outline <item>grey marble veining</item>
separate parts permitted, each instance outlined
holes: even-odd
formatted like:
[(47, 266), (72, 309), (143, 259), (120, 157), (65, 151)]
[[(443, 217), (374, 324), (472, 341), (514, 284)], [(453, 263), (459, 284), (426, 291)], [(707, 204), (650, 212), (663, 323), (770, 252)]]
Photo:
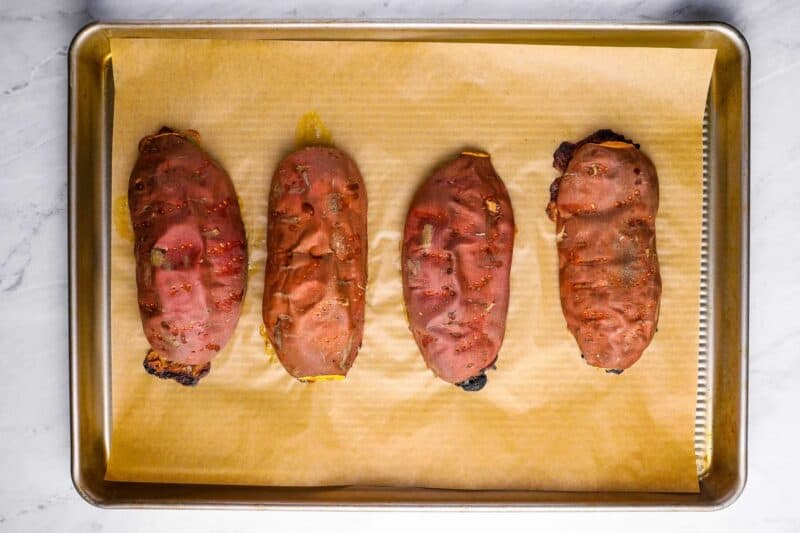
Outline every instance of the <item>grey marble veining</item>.
[[(253, 529), (357, 531), (426, 529), (474, 531), (519, 530), (569, 531), (582, 528), (604, 531), (800, 531), (797, 485), (800, 463), (794, 455), (800, 446), (795, 405), (800, 404), (800, 321), (795, 306), (800, 299), (797, 266), (800, 262), (800, 210), (796, 207), (800, 193), (796, 162), (800, 164), (800, 107), (795, 103), (800, 74), (800, 3), (776, 0), (758, 2), (626, 1), (616, 0), (594, 3), (573, 0), (532, 2), (525, 0), (442, 0), (242, 1), (217, 1), (95, 0), (6, 0), (0, 3), (0, 254), (0, 531), (233, 531)], [(392, 18), (415, 19), (461, 18), (599, 20), (723, 20), (741, 29), (752, 49), (752, 122), (750, 456), (749, 483), (742, 497), (730, 509), (716, 513), (586, 513), (396, 513), (317, 513), (192, 511), (105, 511), (85, 504), (72, 488), (69, 475), (66, 258), (67, 49), (73, 34), (93, 17), (109, 20), (116, 18)]]

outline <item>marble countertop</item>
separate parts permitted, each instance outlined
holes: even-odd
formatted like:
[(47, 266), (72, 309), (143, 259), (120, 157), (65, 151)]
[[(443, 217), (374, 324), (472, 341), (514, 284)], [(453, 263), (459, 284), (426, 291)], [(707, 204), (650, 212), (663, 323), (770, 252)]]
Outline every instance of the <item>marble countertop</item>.
[[(142, 0), (7, 0), (0, 7), (0, 219), (8, 223), (0, 238), (0, 531), (126, 531), (234, 531), (254, 528), (303, 531), (324, 527), (331, 531), (406, 531), (419, 528), (468, 531), (541, 529), (549, 532), (591, 528), (596, 531), (800, 531), (800, 512), (795, 484), (800, 478), (800, 463), (794, 455), (800, 447), (800, 433), (794, 408), (800, 401), (800, 325), (792, 305), (800, 299), (800, 242), (796, 228), (800, 227), (800, 183), (792, 163), (800, 160), (800, 109), (795, 100), (800, 81), (800, 3), (778, 0), (758, 2), (669, 0), (647, 1), (608, 0), (594, 5), (578, 0), (550, 0), (534, 3), (523, 0), (359, 0), (227, 1), (202, 0), (194, 2)], [(472, 18), (596, 20), (722, 20), (742, 30), (752, 50), (750, 386), (749, 477), (743, 496), (727, 510), (711, 513), (496, 513), (416, 512), (388, 513), (101, 510), (86, 504), (71, 486), (69, 467), (67, 322), (67, 214), (66, 210), (67, 150), (67, 49), (72, 36), (91, 19), (194, 18)]]

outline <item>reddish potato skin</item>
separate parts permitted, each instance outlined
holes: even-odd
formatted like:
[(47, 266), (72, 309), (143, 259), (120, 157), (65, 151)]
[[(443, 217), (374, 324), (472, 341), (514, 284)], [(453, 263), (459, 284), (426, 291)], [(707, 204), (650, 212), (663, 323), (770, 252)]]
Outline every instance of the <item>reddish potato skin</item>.
[(229, 176), (197, 143), (198, 135), (195, 131), (177, 132), (165, 127), (159, 133), (143, 138), (139, 146), (139, 156), (129, 180), (128, 200), (135, 240), (136, 275), (139, 307), (144, 332), (152, 349), (145, 358), (144, 369), (157, 377), (173, 379), (185, 385), (194, 385), (209, 372), (211, 360), (228, 341), (238, 320), (246, 287), (247, 269), (247, 241), (236, 194)]
[(407, 215), (402, 244), (402, 273), (404, 297), (411, 330), (427, 365), (440, 378), (470, 391), (479, 390), (486, 384), (485, 370), (494, 365), (503, 341), (509, 298), (509, 279), (515, 230), (512, 206), (505, 185), (495, 172), (487, 153), (465, 152), (438, 169), (421, 185), (412, 201)]
[(629, 140), (608, 130), (601, 130), (576, 144), (563, 143), (554, 155), (554, 166), (564, 174), (551, 184), (551, 200), (547, 209), (548, 215), (556, 224), (561, 304), (568, 328), (575, 338), (587, 363), (618, 374), (635, 363), (651, 341), (656, 329), (660, 305), (661, 283), (656, 247), (655, 222), (659, 200), (658, 176), (652, 162)]
[(268, 337), (279, 359), (290, 375), (302, 381), (311, 381), (320, 376), (345, 376), (355, 360), (363, 338), (367, 273), (367, 197), (363, 179), (357, 165), (343, 151), (327, 146), (311, 146), (295, 151), (280, 162), (273, 176), (269, 198), (267, 241), (268, 252), (263, 301), (263, 320)]

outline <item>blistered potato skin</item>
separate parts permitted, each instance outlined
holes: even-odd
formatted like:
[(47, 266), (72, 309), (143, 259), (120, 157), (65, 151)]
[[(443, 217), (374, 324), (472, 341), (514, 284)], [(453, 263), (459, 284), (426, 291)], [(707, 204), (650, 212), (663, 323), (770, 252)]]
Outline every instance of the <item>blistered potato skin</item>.
[(661, 282), (656, 247), (655, 221), (659, 202), (658, 176), (652, 163), (632, 142), (608, 130), (602, 130), (576, 144), (564, 143), (554, 155), (554, 166), (564, 173), (553, 182), (547, 213), (556, 224), (556, 239), (559, 258), (559, 278), (561, 305), (567, 324), (588, 364), (617, 374), (635, 364), (651, 341), (657, 328), (661, 291)]
[(139, 308), (144, 332), (152, 349), (145, 358), (144, 367), (151, 374), (191, 386), (208, 373), (211, 361), (228, 341), (238, 320), (247, 280), (247, 241), (236, 194), (229, 176), (197, 143), (199, 136), (195, 131), (177, 132), (164, 127), (159, 133), (144, 137), (139, 145), (139, 156), (129, 179), (128, 201), (135, 241), (134, 247)]
[(411, 330), (428, 367), (444, 381), (462, 386), (466, 390), (479, 390), (486, 382), (485, 370), (494, 365), (503, 341), (509, 300), (509, 281), (515, 230), (512, 206), (506, 187), (495, 171), (487, 153), (465, 152), (438, 169), (420, 186), (410, 205), (404, 230), (401, 261), (404, 297)]
[(361, 173), (351, 158), (338, 149), (325, 146), (311, 146), (295, 151), (280, 162), (273, 176), (269, 198), (267, 240), (268, 251), (263, 302), (263, 320), (269, 340), (282, 364), (291, 375), (303, 381), (315, 381), (320, 377), (345, 376), (356, 358), (363, 339), (367, 274), (367, 194)]

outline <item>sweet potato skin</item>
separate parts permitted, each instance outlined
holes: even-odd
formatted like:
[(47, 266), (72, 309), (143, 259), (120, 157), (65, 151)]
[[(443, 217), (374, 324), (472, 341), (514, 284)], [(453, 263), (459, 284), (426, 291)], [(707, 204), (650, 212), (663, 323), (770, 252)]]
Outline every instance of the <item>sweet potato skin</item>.
[(295, 151), (280, 162), (273, 176), (269, 199), (267, 242), (268, 251), (263, 302), (263, 320), (268, 337), (279, 359), (290, 375), (302, 381), (313, 381), (334, 376), (345, 376), (355, 360), (363, 338), (367, 273), (367, 194), (360, 171), (351, 158), (335, 147), (311, 146)]
[(134, 247), (139, 307), (144, 333), (153, 350), (145, 357), (144, 367), (151, 374), (187, 385), (194, 385), (210, 370), (210, 362), (228, 341), (237, 323), (246, 288), (247, 270), (247, 241), (236, 194), (229, 176), (196, 142), (200, 136), (194, 131), (178, 132), (164, 127), (159, 133), (143, 138), (139, 146), (139, 156), (129, 180), (128, 200), (135, 241)]
[(629, 140), (608, 130), (601, 130), (576, 144), (563, 143), (554, 155), (554, 166), (564, 173), (551, 184), (551, 199), (546, 212), (556, 224), (556, 239), (559, 258), (559, 280), (561, 304), (568, 328), (575, 338), (587, 363), (618, 374), (638, 360), (651, 341), (656, 329), (660, 305), (661, 283), (656, 247), (655, 221), (659, 200), (658, 176), (652, 162)]
[(515, 230), (512, 206), (506, 187), (495, 171), (487, 153), (465, 152), (438, 169), (420, 186), (410, 205), (404, 231), (402, 247), (402, 273), (404, 297), (411, 330), (427, 365), (440, 378), (468, 390), (480, 390), (486, 383), (485, 370), (494, 365), (503, 341), (509, 300), (509, 280)]

